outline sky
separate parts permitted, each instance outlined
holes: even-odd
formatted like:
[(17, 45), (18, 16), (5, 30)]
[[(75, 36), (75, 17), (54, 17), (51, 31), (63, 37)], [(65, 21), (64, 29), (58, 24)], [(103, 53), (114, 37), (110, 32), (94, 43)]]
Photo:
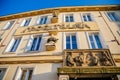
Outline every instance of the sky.
[(25, 12), (30, 11), (43, 9), (50, 8), (60, 7), (71, 6), (88, 6), (93, 5), (91, 6), (96, 5), (114, 5), (119, 4), (120, 6), (120, 0), (0, 0), (0, 16), (4, 16), (13, 14)]

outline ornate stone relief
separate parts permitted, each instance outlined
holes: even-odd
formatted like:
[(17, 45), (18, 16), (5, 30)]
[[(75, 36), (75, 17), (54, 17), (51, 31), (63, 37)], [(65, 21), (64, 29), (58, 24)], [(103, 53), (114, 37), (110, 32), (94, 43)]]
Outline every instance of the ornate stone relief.
[(107, 51), (97, 51), (99, 52), (95, 51), (96, 52), (88, 51), (84, 52), (80, 51), (81, 52), (66, 52), (65, 55), (64, 66), (71, 67), (87, 66), (113, 66), (114, 65), (112, 59), (110, 55)]

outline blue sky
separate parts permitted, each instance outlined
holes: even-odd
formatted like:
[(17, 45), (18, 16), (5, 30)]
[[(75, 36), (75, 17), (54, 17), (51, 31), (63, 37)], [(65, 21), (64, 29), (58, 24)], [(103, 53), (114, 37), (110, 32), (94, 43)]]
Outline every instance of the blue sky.
[(119, 4), (120, 6), (120, 0), (0, 0), (0, 16), (2, 16), (18, 13), (25, 12), (29, 11), (42, 9), (47, 8), (61, 7), (68, 6), (82, 6), (97, 5), (107, 5), (114, 4), (112, 5)]

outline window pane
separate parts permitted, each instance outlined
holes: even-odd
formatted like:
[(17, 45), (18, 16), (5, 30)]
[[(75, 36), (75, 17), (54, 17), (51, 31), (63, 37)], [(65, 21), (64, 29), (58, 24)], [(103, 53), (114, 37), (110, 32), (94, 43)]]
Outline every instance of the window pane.
[(95, 35), (95, 38), (98, 48), (102, 48), (102, 46), (99, 38), (98, 35)]
[(33, 40), (33, 41), (30, 51), (38, 51), (40, 46), (41, 40), (41, 36), (37, 36), (39, 37), (35, 37)]
[(92, 21), (92, 19), (90, 15), (89, 14), (87, 15), (88, 21)]
[(28, 26), (31, 20), (32, 19), (27, 19), (25, 22), (24, 26)]
[(76, 36), (72, 36), (72, 49), (77, 49), (77, 47)]
[(66, 49), (71, 49), (70, 44), (70, 36), (66, 36)]
[(89, 35), (89, 37), (92, 49), (95, 49), (96, 48), (95, 45), (92, 35)]
[(66, 22), (69, 22), (69, 19), (67, 15), (66, 18)]
[(42, 36), (38, 37), (38, 42), (36, 43), (37, 47), (36, 46), (36, 51), (38, 51), (40, 46), (41, 41), (41, 37)]
[(35, 46), (36, 44), (37, 38), (34, 38), (30, 51), (34, 51)]
[(48, 16), (44, 17), (44, 21), (43, 24), (46, 24), (47, 22), (47, 17)]
[(73, 16), (71, 14), (70, 18), (70, 22), (74, 22)]
[(41, 25), (43, 21), (43, 17), (42, 19), (41, 17), (39, 25), (40, 23)]
[(13, 26), (13, 25), (15, 21), (11, 21), (8, 27), (6, 28), (9, 29)]
[(18, 47), (19, 44), (21, 40), (21, 38), (18, 39), (17, 38), (13, 44), (12, 48), (11, 48), (10, 52), (15, 52)]
[(0, 69), (0, 80), (3, 80), (4, 74), (5, 76), (6, 69)]
[(87, 19), (85, 15), (83, 17), (84, 22), (85, 21), (87, 21)]
[(33, 70), (29, 70), (29, 73), (28, 80), (31, 80), (32, 78), (32, 76)]
[(116, 14), (114, 12), (111, 12), (107, 13), (109, 17), (112, 21), (120, 21), (120, 17)]
[(27, 71), (25, 68), (23, 71), (22, 69), (22, 76), (20, 80), (25, 80), (26, 75)]

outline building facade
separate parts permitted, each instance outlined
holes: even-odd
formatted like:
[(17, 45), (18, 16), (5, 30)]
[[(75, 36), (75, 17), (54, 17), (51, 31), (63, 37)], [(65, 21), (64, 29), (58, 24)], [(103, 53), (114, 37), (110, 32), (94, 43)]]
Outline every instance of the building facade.
[(53, 8), (34, 11), (17, 14), (6, 16), (0, 17), (0, 80), (120, 80), (120, 75), (119, 77), (120, 71), (120, 5), (108, 5), (106, 6), (85, 6)]

